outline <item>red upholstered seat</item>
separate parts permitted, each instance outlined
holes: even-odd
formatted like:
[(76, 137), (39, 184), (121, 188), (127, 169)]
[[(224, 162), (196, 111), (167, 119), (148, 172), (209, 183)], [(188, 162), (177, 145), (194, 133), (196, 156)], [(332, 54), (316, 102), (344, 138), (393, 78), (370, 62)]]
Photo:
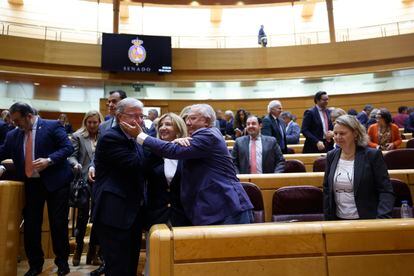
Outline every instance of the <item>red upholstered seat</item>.
[(384, 155), (384, 159), (388, 169), (390, 170), (397, 169), (414, 169), (414, 149), (412, 148), (407, 148), (403, 149), (399, 149), (390, 151), (386, 154)]
[(272, 220), (280, 222), (301, 221), (317, 221), (324, 220), (323, 209), (323, 193), (321, 189), (313, 186), (291, 186), (279, 188), (274, 194), (272, 202)]
[(241, 183), (249, 198), (254, 207), (253, 211), (254, 219), (254, 223), (260, 223), (265, 222), (265, 218), (264, 207), (263, 198), (260, 190), (258, 186), (252, 183), (248, 182), (241, 182)]
[(285, 173), (293, 173), (302, 172), (306, 172), (306, 168), (303, 162), (299, 160), (293, 159), (289, 160), (286, 160), (285, 163)]
[(313, 164), (313, 172), (323, 172), (325, 171), (326, 163), (326, 157), (321, 157), (317, 159), (316, 159)]

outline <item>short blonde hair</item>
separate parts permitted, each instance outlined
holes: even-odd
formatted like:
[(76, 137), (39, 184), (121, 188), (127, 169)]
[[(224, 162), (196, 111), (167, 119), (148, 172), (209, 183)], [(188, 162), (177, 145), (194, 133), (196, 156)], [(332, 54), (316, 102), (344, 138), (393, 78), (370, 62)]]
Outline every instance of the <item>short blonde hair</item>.
[(158, 139), (159, 137), (159, 129), (162, 122), (166, 117), (170, 118), (173, 124), (173, 127), (176, 132), (176, 138), (188, 137), (187, 130), (187, 128), (185, 123), (183, 119), (179, 116), (174, 113), (167, 113), (163, 115), (159, 118), (159, 119), (156, 126), (157, 134)]
[(365, 147), (367, 146), (369, 138), (368, 137), (365, 127), (357, 120), (355, 116), (349, 115), (342, 115), (337, 118), (335, 122), (339, 125), (344, 126), (348, 128), (353, 131), (356, 135), (356, 143), (358, 146)]

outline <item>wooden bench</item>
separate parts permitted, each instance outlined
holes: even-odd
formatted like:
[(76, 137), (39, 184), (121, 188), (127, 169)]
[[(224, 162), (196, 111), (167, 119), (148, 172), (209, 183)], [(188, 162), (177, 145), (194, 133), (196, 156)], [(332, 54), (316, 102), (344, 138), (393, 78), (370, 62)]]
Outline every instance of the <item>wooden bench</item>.
[(165, 225), (155, 225), (150, 232), (150, 276), (185, 276), (189, 275), (208, 276), (270, 275), (275, 276), (336, 276), (349, 275), (356, 276), (379, 275), (414, 275), (414, 219), (390, 219), (388, 220), (371, 220), (328, 222), (272, 223), (240, 225), (184, 227), (169, 228)]
[[(310, 185), (322, 188), (324, 175), (324, 172), (312, 172), (308, 173), (300, 173), (278, 174), (241, 174), (237, 175), (241, 182), (250, 182), (256, 184), (261, 190), (263, 196), (265, 212), (265, 221), (270, 223), (272, 214), (272, 200), (274, 192), (279, 188), (286, 186)], [(414, 169), (410, 169), (408, 170), (389, 170), (390, 178), (394, 178), (399, 179), (409, 185), (414, 200)]]

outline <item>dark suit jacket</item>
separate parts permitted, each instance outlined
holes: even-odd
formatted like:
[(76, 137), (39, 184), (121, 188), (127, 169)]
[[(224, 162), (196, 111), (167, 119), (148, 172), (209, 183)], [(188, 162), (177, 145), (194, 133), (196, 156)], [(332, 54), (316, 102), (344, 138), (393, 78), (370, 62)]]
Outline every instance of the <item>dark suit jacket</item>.
[[(358, 147), (356, 152), (354, 164), (354, 191), (356, 206), (360, 219), (391, 218), (393, 208), (395, 199), (392, 186), (389, 177), (386, 165), (380, 150), (369, 148)], [(324, 196), (324, 212), (326, 220), (333, 220), (337, 219), (336, 214), (336, 205), (334, 195), (333, 184), (335, 171), (341, 154), (341, 149), (335, 149), (327, 153), (327, 162), (323, 184)]]
[[(285, 166), (285, 161), (283, 155), (277, 142), (274, 137), (266, 136), (261, 135), (262, 149), (262, 173), (283, 173)], [(233, 149), (231, 153), (236, 170), (237, 173), (246, 174), (250, 174), (250, 150), (249, 148), (250, 136), (243, 136), (236, 139)]]
[[(275, 137), (283, 153), (287, 154), (287, 148), (286, 131), (285, 133), (286, 126), (283, 120), (279, 118), (277, 118), (278, 121), (280, 125), (280, 127), (278, 125), (276, 121), (273, 117), (273, 116), (269, 114), (264, 117), (262, 121), (262, 127), (261, 134), (264, 135)], [(282, 147), (281, 138), (282, 140), (282, 135), (281, 131), (281, 127), (283, 131), (284, 147)]]
[(219, 223), (229, 216), (234, 215), (243, 211), (252, 209), (253, 207), (247, 195), (239, 181), (230, 155), (222, 135), (216, 127), (202, 128), (193, 133), (190, 147), (183, 147), (179, 145), (167, 142), (148, 136), (144, 142), (144, 146), (148, 147), (154, 153), (158, 155), (173, 159), (183, 159), (181, 187), (181, 201), (186, 214), (193, 225), (205, 225)]
[(143, 187), (144, 183), (143, 170), (143, 151), (141, 146), (137, 144), (134, 139), (128, 139), (119, 126), (110, 129), (99, 139), (95, 153), (96, 180), (93, 186), (93, 196), (95, 200), (95, 205), (92, 216), (94, 220), (106, 225), (126, 230), (130, 228), (134, 222), (137, 216), (143, 201)]
[[(316, 143), (323, 140), (323, 126), (322, 121), (319, 114), (318, 109), (315, 105), (314, 107), (305, 111), (303, 120), (302, 125), (302, 132), (306, 139), (304, 145), (303, 149), (303, 153), (319, 153)], [(330, 116), (330, 112), (326, 109), (328, 120), (328, 129), (333, 131), (333, 123), (329, 120)], [(323, 152), (329, 151), (333, 146), (333, 140), (330, 144), (325, 144), (326, 150)]]
[(168, 185), (165, 175), (164, 166), (164, 159), (152, 154), (145, 160), (145, 176), (147, 180), (146, 203), (146, 216), (145, 214), (146, 228), (148, 229), (155, 224), (168, 224), (172, 226), (184, 226), (191, 225), (191, 223), (186, 216), (182, 206), (180, 197), (182, 160), (178, 160), (177, 170), (170, 184)]
[(300, 134), (300, 130), (301, 132), (300, 126), (296, 123), (292, 121), (286, 128), (286, 139), (288, 144), (299, 144)]
[(361, 111), (362, 112), (358, 113), (356, 117), (361, 124), (365, 126), (368, 121), (368, 119), (369, 119), (367, 114), (365, 112)]
[(9, 126), (4, 121), (0, 119), (0, 145), (3, 144), (6, 137), (7, 133), (9, 130)]
[[(41, 158), (50, 158), (54, 163), (39, 173), (43, 183), (49, 192), (55, 191), (69, 184), (73, 178), (73, 174), (67, 159), (73, 153), (73, 148), (71, 143), (68, 138), (64, 128), (57, 120), (44, 120), (39, 117), (36, 130), (34, 159)], [(23, 130), (16, 128), (8, 133), (4, 144), (0, 148), (0, 160), (8, 159), (12, 158), (18, 179), (24, 181), (26, 177), (25, 174), (25, 164), (24, 149), (23, 149), (25, 134)]]
[(226, 124), (225, 135), (229, 135), (234, 139), (235, 139), (234, 124), (234, 119), (229, 120), (231, 121), (226, 122)]
[(409, 116), (406, 121), (405, 132), (409, 132), (413, 133), (414, 136), (414, 112), (412, 112)]

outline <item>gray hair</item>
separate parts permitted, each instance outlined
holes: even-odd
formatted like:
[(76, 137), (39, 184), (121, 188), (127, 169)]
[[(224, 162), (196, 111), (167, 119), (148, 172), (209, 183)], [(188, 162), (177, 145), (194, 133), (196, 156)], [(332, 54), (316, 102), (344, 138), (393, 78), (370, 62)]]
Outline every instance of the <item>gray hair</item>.
[(376, 108), (375, 108), (371, 111), (370, 115), (370, 119), (371, 118), (375, 119), (377, 114), (381, 111), (380, 110)]
[(287, 111), (283, 111), (285, 112), (282, 112), (280, 116), (283, 118), (289, 118), (291, 121), (293, 118), (293, 117), (291, 113), (292, 112)]
[(225, 113), (225, 115), (230, 115), (228, 116), (234, 117), (234, 115), (233, 111), (230, 110), (226, 110)]
[(280, 101), (278, 100), (271, 100), (273, 101), (269, 102), (267, 109), (267, 112), (270, 113), (270, 110), (275, 107), (281, 106), (282, 105)]
[(340, 108), (335, 108), (331, 111), (330, 116), (332, 121), (334, 121), (339, 117), (343, 115), (346, 115), (347, 114), (346, 111)]
[(205, 118), (209, 120), (209, 127), (213, 127), (215, 123), (216, 119), (215, 111), (214, 110), (210, 105), (206, 104), (196, 104), (191, 106), (191, 111), (198, 113), (204, 117)]
[(149, 110), (148, 111), (148, 116), (150, 113), (154, 113), (156, 116), (157, 118), (159, 114), (158, 115), (158, 110), (156, 109), (151, 109)]
[(141, 109), (145, 108), (144, 107), (143, 103), (140, 101), (134, 98), (125, 98), (117, 103), (116, 112), (116, 113), (120, 113), (124, 112), (125, 108), (128, 107), (137, 107)]
[(348, 128), (353, 131), (356, 135), (356, 142), (357, 146), (366, 147), (369, 139), (365, 128), (356, 118), (355, 116), (349, 115), (344, 115), (340, 116), (335, 120), (336, 124), (344, 126)]

